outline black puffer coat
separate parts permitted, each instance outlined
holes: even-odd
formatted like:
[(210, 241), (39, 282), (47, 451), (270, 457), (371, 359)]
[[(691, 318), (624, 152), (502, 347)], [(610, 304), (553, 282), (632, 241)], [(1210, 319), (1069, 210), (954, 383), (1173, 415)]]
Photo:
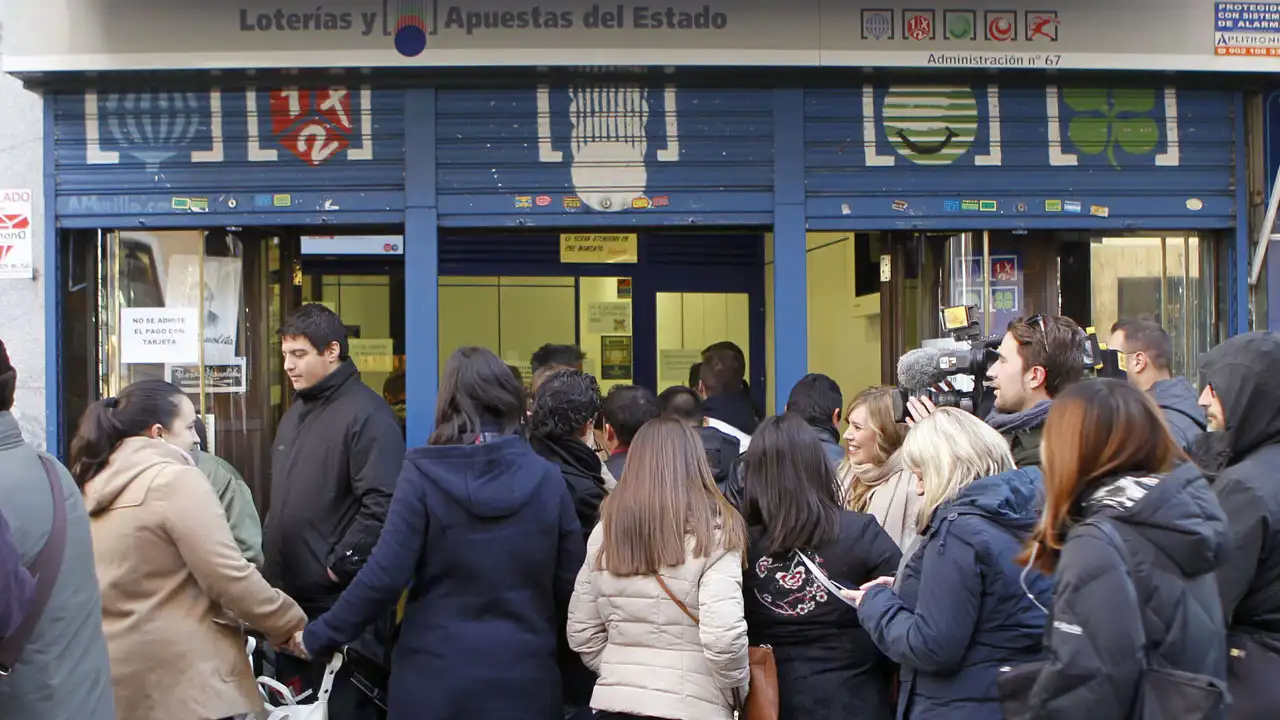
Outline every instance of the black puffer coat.
[[(1226, 681), (1226, 640), (1214, 572), (1230, 550), (1225, 517), (1201, 471), (1188, 463), (1161, 479), (1124, 477), (1103, 484), (1076, 509), (1077, 520), (1099, 518), (1116, 530), (1132, 563), (1127, 569), (1117, 549), (1101, 528), (1079, 524), (1068, 533), (1056, 571), (1053, 608), (1045, 633), (1049, 659), (1032, 692), (1030, 718), (1042, 719), (1121, 720), (1132, 717), (1143, 666), (1145, 629), (1148, 662)], [(1137, 604), (1132, 601), (1131, 579), (1136, 592)]]

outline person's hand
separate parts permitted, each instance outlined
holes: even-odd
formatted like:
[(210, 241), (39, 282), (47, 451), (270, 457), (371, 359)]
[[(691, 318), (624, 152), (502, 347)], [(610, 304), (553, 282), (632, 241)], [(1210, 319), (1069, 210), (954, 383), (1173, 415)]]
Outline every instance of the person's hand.
[(891, 587), (896, 579), (892, 576), (882, 576), (861, 585), (859, 589), (863, 591), (866, 591), (875, 586), (880, 585)]
[(284, 647), (285, 651), (302, 659), (307, 660), (311, 660), (311, 655), (307, 650), (303, 641), (303, 631), (299, 630), (291, 637)]
[(906, 419), (907, 425), (912, 427), (917, 423), (922, 421), (930, 415), (936, 408), (933, 402), (926, 397), (919, 397), (913, 396), (908, 399), (907, 405), (908, 415)]
[(865, 591), (861, 589), (845, 589), (840, 592), (842, 597), (852, 601), (855, 606), (860, 606), (861, 603), (865, 594)]

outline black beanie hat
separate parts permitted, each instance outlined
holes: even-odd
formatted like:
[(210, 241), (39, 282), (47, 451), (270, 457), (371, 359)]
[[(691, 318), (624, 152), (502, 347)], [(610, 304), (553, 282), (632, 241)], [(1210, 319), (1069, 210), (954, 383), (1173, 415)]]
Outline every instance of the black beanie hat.
[(12, 409), (15, 394), (17, 373), (11, 362), (4, 344), (0, 339), (0, 412), (8, 411)]

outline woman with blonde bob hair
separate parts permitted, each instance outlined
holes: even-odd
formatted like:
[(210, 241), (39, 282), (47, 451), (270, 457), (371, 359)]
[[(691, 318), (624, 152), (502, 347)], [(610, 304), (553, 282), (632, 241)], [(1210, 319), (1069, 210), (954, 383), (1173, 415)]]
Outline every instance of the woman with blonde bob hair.
[(1227, 673), (1226, 629), (1214, 571), (1231, 550), (1226, 518), (1202, 472), (1187, 461), (1150, 396), (1125, 382), (1108, 379), (1076, 383), (1056, 398), (1047, 418), (1042, 448), (1047, 500), (1042, 520), (1023, 557), (1027, 564), (1055, 574), (1051, 621), (1046, 636), (1048, 661), (1019, 671), (1021, 686), (1030, 685), (1027, 717), (1107, 720), (1160, 715), (1160, 710), (1142, 705), (1144, 673), (1172, 671), (1199, 678), (1198, 682), (1170, 683), (1208, 696), (1206, 707), (1217, 705), (1218, 712), (1203, 717), (1221, 717)]
[(577, 578), (569, 610), (568, 643), (599, 676), (590, 705), (603, 720), (649, 717), (677, 720), (732, 720), (735, 703), (746, 695), (749, 680), (747, 628), (742, 591), (746, 523), (718, 491), (697, 434), (682, 421), (667, 418), (649, 421), (637, 434), (628, 453), (626, 479), (603, 503), (600, 522), (590, 535), (586, 560)]
[(904, 465), (899, 451), (907, 434), (907, 425), (895, 422), (892, 400), (893, 388), (877, 387), (864, 390), (850, 402), (847, 414), (849, 425), (844, 435), (846, 442), (846, 454), (838, 469), (847, 509), (872, 514), (903, 552), (908, 552), (918, 535), (916, 521), (920, 506), (920, 498), (915, 491), (915, 479)]
[(1035, 661), (1041, 656), (1046, 613), (1035, 603), (1049, 603), (1050, 580), (1037, 572), (1029, 573), (1025, 592), (1016, 558), (1037, 520), (1040, 500), (1040, 474), (1036, 469), (1015, 469), (1007, 442), (984, 422), (956, 408), (940, 408), (911, 429), (901, 450), (904, 465), (919, 478), (916, 489), (923, 499), (917, 522), (923, 529), (920, 545), (897, 579), (881, 578), (844, 594), (859, 604), (859, 620), (885, 655), (900, 665), (899, 717), (914, 720), (963, 717), (967, 720), (1003, 720), (995, 681), (1004, 667)]

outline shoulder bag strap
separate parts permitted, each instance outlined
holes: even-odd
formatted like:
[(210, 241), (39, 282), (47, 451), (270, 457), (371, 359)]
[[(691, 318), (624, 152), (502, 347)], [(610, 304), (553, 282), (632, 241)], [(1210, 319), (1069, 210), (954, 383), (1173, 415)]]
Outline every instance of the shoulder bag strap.
[(1130, 598), (1138, 616), (1140, 628), (1143, 634), (1144, 662), (1148, 661), (1148, 635), (1146, 631), (1146, 616), (1137, 586), (1137, 582), (1132, 573), (1132, 560), (1122, 537), (1110, 521), (1102, 518), (1089, 519), (1084, 523), (1097, 528), (1105, 534), (1110, 544), (1120, 557), (1128, 582)]
[(23, 622), (11, 635), (0, 640), (0, 678), (9, 675), (21, 656), (41, 617), (59, 577), (66, 544), (66, 516), (65, 499), (60, 474), (53, 460), (41, 453), (40, 458), (51, 490), (53, 506), (51, 530), (44, 546), (26, 569), (36, 578), (36, 593), (34, 603)]
[(697, 625), (699, 622), (698, 618), (692, 613), (688, 606), (673, 593), (665, 581), (659, 573), (655, 573), (654, 577), (665, 593), (682, 611), (688, 617)]

